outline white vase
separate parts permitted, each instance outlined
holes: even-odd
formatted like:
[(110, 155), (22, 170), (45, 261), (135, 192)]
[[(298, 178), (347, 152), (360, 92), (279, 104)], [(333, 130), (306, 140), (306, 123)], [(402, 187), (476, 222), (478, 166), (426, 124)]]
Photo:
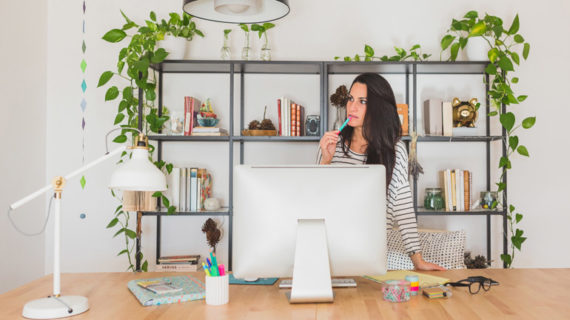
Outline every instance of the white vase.
[(167, 57), (168, 60), (181, 60), (185, 58), (188, 41), (186, 39), (182, 38), (175, 37), (167, 34), (163, 40), (158, 41), (157, 47), (166, 50), (169, 54)]
[(469, 39), (464, 51), (466, 56), (466, 60), (471, 61), (484, 61), (488, 60), (488, 52), (490, 49), (488, 42), (482, 37), (474, 37)]

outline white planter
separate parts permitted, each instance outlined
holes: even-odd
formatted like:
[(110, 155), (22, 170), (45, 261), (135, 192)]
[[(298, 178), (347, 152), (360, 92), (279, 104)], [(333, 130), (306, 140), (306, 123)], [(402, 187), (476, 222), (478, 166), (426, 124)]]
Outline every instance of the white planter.
[(490, 49), (488, 42), (484, 38), (480, 37), (474, 37), (469, 39), (464, 51), (466, 56), (466, 60), (471, 61), (484, 61), (488, 60), (488, 52)]
[(165, 49), (169, 54), (167, 57), (168, 60), (181, 60), (185, 58), (187, 47), (188, 42), (185, 38), (180, 38), (169, 35), (167, 35), (164, 39), (158, 42), (157, 47)]

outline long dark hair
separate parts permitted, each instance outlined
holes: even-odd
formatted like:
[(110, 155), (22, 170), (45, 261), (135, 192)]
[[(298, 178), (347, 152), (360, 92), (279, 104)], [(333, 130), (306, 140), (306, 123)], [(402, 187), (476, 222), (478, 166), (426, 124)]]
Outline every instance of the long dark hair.
[[(368, 143), (366, 151), (367, 158), (366, 164), (381, 164), (385, 166), (386, 170), (386, 184), (387, 190), (391, 180), (396, 158), (395, 147), (401, 136), (401, 124), (397, 112), (397, 108), (394, 94), (390, 85), (387, 80), (378, 74), (372, 73), (364, 73), (357, 76), (352, 83), (351, 88), (356, 82), (367, 85), (367, 103), (365, 116), (363, 122), (362, 133), (364, 138)], [(348, 125), (340, 134), (343, 151), (347, 155), (351, 144), (352, 136), (355, 130)]]

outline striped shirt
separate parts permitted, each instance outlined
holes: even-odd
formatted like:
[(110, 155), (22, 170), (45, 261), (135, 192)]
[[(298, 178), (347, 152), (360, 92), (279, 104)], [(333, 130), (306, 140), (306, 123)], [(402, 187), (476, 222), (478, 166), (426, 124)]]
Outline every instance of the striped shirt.
[[(420, 243), (417, 228), (417, 222), (413, 207), (413, 200), (408, 177), (408, 158), (406, 148), (401, 139), (396, 146), (396, 158), (391, 180), (388, 189), (387, 196), (387, 216), (386, 214), (387, 229), (391, 229), (396, 222), (405, 247), (406, 253), (410, 255), (421, 251)], [(349, 149), (347, 155), (343, 153), (340, 137), (336, 146), (336, 150), (330, 164), (365, 164), (367, 156), (364, 154), (357, 153)], [(319, 147), (317, 158), (317, 164), (320, 164), (322, 155)]]

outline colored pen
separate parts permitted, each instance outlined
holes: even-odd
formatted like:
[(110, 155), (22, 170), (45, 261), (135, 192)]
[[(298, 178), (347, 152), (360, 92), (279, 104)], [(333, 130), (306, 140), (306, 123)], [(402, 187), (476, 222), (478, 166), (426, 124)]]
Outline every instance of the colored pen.
[(348, 123), (352, 118), (353, 117), (349, 116), (342, 125), (339, 129), (337, 134), (341, 132)]
[(219, 276), (219, 272), (218, 271), (217, 266), (213, 266), (210, 268), (210, 272), (212, 276)]
[(203, 268), (207, 276), (211, 276), (210, 272), (209, 272), (208, 268), (204, 262), (202, 263), (203, 267)]
[(220, 264), (218, 267), (219, 271), (219, 275), (222, 276), (226, 275), (225, 274), (225, 269), (223, 264)]
[(212, 263), (211, 263), (209, 258), (207, 258), (206, 261), (208, 265), (208, 267), (209, 269), (212, 265)]
[(211, 259), (212, 263), (212, 266), (216, 267), (216, 270), (218, 266), (217, 261), (215, 254), (216, 253), (210, 252)]

